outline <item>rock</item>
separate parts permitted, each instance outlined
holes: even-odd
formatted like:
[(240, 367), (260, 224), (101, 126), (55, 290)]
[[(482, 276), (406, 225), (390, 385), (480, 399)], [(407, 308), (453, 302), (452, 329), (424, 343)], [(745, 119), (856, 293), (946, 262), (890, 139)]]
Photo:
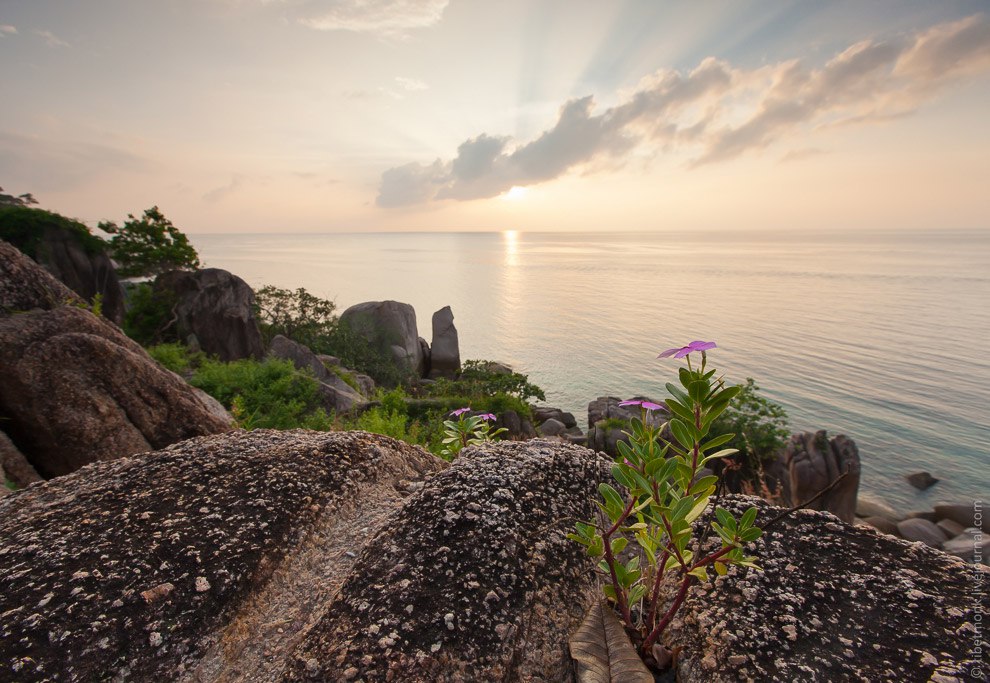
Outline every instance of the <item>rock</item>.
[(982, 521), (982, 505), (975, 501), (968, 504), (937, 504), (934, 509), (936, 522), (947, 518), (960, 524), (964, 527), (969, 527), (980, 526), (977, 522), (977, 511), (980, 511), (980, 521)]
[(166, 446), (186, 438), (228, 430), (228, 424), (210, 413), (186, 383), (154, 362), (141, 347), (124, 335), (117, 327), (83, 309), (68, 306), (48, 311), (38, 311), (0, 318), (0, 411), (7, 419), (2, 427), (37, 472), (46, 477), (62, 476), (94, 461), (111, 459)]
[(412, 373), (419, 377), (423, 376), (425, 360), (419, 341), (415, 312), (411, 305), (394, 301), (360, 303), (346, 309), (340, 317), (340, 322), (362, 337), (371, 345), (383, 351), (391, 350), (392, 359), (403, 373)]
[(933, 523), (935, 522), (935, 516), (933, 511), (913, 511), (905, 515), (905, 519), (923, 519)]
[(19, 488), (23, 488), (33, 483), (43, 480), (21, 451), (16, 446), (4, 432), (0, 432), (0, 467), (4, 471), (6, 479), (14, 484)]
[(574, 428), (578, 425), (573, 413), (565, 412), (558, 408), (537, 406), (532, 409), (534, 418), (538, 423), (542, 423), (550, 419), (554, 419), (559, 421), (568, 429)]
[(895, 523), (904, 520), (905, 516), (897, 512), (885, 502), (873, 497), (868, 493), (858, 494), (855, 512), (857, 516), (864, 517), (882, 517)]
[(934, 478), (929, 472), (916, 472), (905, 476), (907, 481), (914, 487), (920, 490), (925, 490), (941, 480)]
[[(967, 566), (937, 550), (881, 534), (865, 527), (841, 524), (823, 511), (799, 511), (766, 532), (750, 549), (764, 571), (729, 569), (729, 576), (694, 585), (663, 639), (668, 647), (681, 646), (676, 665), (678, 681), (685, 683), (746, 680), (767, 681), (899, 681), (970, 680), (965, 673), (984, 660), (972, 650), (973, 625), (979, 618), (972, 596), (973, 580), (990, 581), (990, 572)], [(750, 505), (759, 507), (758, 527), (781, 511), (759, 499), (726, 495), (723, 505), (737, 514)]]
[[(619, 403), (623, 400), (616, 397), (598, 397), (588, 405), (588, 422), (589, 430), (600, 422), (610, 420), (619, 420), (627, 422), (633, 418), (642, 418), (642, 409), (638, 406), (620, 406)], [(665, 410), (651, 411), (646, 412), (647, 419), (653, 426), (658, 426), (669, 419), (669, 411)], [(651, 398), (638, 396), (628, 400), (643, 400), (657, 403)]]
[(418, 337), (418, 342), (421, 354), (423, 359), (420, 368), (421, 377), (426, 378), (430, 373), (432, 366), (432, 353), (428, 342), (423, 337)]
[[(0, 502), (0, 669), (3, 680), (128, 681), (216, 680), (269, 681), (278, 677), (306, 623), (331, 604), (356, 561), (344, 553), (357, 550), (377, 535), (408, 494), (396, 488), (399, 480), (419, 480), (446, 465), (421, 449), (371, 434), (255, 430), (189, 440), (165, 450), (92, 465), (79, 472), (6, 496)], [(497, 553), (506, 541), (490, 537), (491, 553)], [(151, 634), (159, 633), (160, 645), (148, 648)], [(586, 565), (570, 569), (587, 574)], [(488, 576), (497, 581), (494, 564)]]
[(947, 538), (953, 538), (964, 532), (965, 527), (957, 522), (948, 519), (944, 519), (937, 522), (936, 524), (945, 534)]
[(370, 398), (374, 396), (376, 384), (373, 378), (365, 374), (351, 372), (359, 387), (361, 395), (366, 398)]
[(507, 431), (506, 438), (513, 440), (519, 440), (523, 438), (522, 421), (519, 415), (515, 411), (507, 410), (497, 416), (496, 428), (505, 428)]
[(898, 528), (896, 523), (885, 517), (874, 516), (863, 519), (864, 522), (882, 532), (891, 535), (899, 536)]
[(461, 368), (461, 364), (457, 329), (453, 323), (453, 315), (450, 307), (446, 306), (433, 314), (432, 322), (431, 366), (430, 378), (444, 377), (451, 379), (457, 376)]
[(174, 271), (162, 274), (155, 280), (154, 289), (156, 296), (172, 298), (176, 302), (174, 308), (177, 319), (177, 327), (180, 338), (185, 339), (190, 335), (194, 335), (202, 351), (210, 355), (215, 355), (225, 362), (247, 358), (261, 359), (264, 353), (263, 343), (254, 312), (255, 297), (253, 292), (244, 280), (224, 270), (212, 268), (195, 271)]
[(387, 529), (368, 544), (342, 588), (340, 595), (307, 633), (282, 681), (307, 680), (306, 660), (321, 662), (323, 680), (430, 682), (479, 681), (570, 681), (574, 675), (565, 643), (592, 601), (597, 600), (589, 561), (574, 543), (564, 539), (574, 521), (593, 514), (592, 497), (609, 464), (584, 449), (547, 440), (522, 443), (503, 442), (480, 448), (466, 448), (452, 466), (429, 481), (390, 522)]
[(944, 541), (947, 539), (942, 530), (933, 523), (927, 520), (919, 518), (910, 518), (902, 521), (897, 524), (898, 535), (909, 541), (920, 541), (933, 548), (942, 548)]
[(85, 303), (78, 295), (42, 268), (38, 264), (5, 241), (0, 241), (0, 315), (7, 315), (36, 309), (49, 310), (68, 304), (79, 305)]
[(190, 386), (193, 392), (196, 397), (209, 413), (224, 423), (230, 428), (236, 427), (236, 421), (233, 417), (220, 402), (202, 390), (197, 387)]
[(539, 433), (543, 436), (559, 436), (565, 431), (566, 427), (561, 421), (552, 418), (542, 423), (539, 427)]
[(296, 368), (312, 374), (319, 384), (318, 389), (325, 409), (329, 412), (341, 413), (349, 411), (364, 403), (364, 398), (340, 377), (325, 366), (318, 356), (305, 346), (280, 335), (276, 335), (272, 340), (268, 353), (273, 357), (292, 361)]
[[(16, 248), (35, 261), (85, 301), (92, 303), (96, 295), (100, 295), (102, 315), (118, 325), (122, 324), (125, 309), (123, 290), (115, 269), (106, 251), (106, 243), (89, 233), (89, 229), (81, 223), (44, 210), (27, 208), (0, 211), (0, 233), (8, 235)], [(29, 226), (30, 238), (24, 228)]]
[(525, 440), (537, 438), (538, 435), (532, 423), (528, 419), (523, 419), (520, 426), (523, 439)]
[(975, 528), (969, 528), (943, 544), (943, 549), (946, 553), (960, 558), (969, 563), (981, 563), (985, 565), (990, 564), (990, 535), (983, 533), (981, 529)]
[(855, 517), (860, 474), (860, 462), (858, 450), (854, 442), (843, 435), (839, 435), (829, 440), (825, 431), (821, 430), (815, 433), (807, 432), (792, 435), (780, 458), (789, 475), (785, 480), (784, 492), (794, 506), (808, 501), (835, 481), (843, 472), (848, 473), (840, 484), (810, 505), (810, 509), (825, 510), (831, 512), (844, 521), (851, 524)]

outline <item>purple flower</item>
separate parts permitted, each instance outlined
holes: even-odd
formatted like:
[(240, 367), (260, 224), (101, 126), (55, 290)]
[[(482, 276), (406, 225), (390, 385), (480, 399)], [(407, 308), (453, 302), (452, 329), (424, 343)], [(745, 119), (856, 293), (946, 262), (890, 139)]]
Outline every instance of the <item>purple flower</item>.
[(495, 414), (489, 413), (485, 413), (487, 414), (482, 414), (478, 416), (481, 419), (487, 421), (494, 421), (497, 419)]
[(626, 400), (619, 403), (620, 406), (628, 406), (637, 405), (648, 411), (664, 410), (664, 406), (645, 400)]
[(672, 348), (665, 351), (658, 355), (658, 358), (665, 358), (669, 357), (682, 358), (695, 351), (706, 351), (717, 347), (715, 342), (693, 341), (686, 346), (677, 348)]
[(451, 411), (451, 415), (455, 416), (459, 416), (471, 410), (472, 409), (468, 406), (469, 407), (465, 407), (458, 409)]

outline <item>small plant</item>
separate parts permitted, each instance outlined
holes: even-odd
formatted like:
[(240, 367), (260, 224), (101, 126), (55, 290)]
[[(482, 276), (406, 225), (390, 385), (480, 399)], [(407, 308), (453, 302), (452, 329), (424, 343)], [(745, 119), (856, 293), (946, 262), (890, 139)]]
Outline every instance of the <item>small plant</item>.
[[(707, 511), (718, 482), (715, 476), (698, 477), (702, 466), (735, 453), (735, 449), (719, 449), (733, 438), (732, 433), (709, 438), (711, 426), (742, 388), (726, 385), (713, 369), (707, 370), (707, 351), (716, 347), (715, 342), (693, 342), (687, 346), (667, 350), (658, 357), (687, 358), (687, 367), (679, 370), (680, 386), (665, 384), (672, 397), (664, 402), (672, 417), (666, 425), (652, 426), (645, 414), (665, 408), (649, 401), (624, 401), (622, 405), (640, 405), (642, 417), (630, 421), (629, 443), (618, 442), (619, 453), (611, 472), (623, 493), (607, 483), (599, 484), (601, 519), (576, 523), (576, 533), (567, 536), (585, 547), (592, 558), (601, 558), (598, 567), (607, 579), (602, 591), (615, 608), (628, 631), (634, 634), (643, 660), (657, 662), (653, 647), (684, 601), (692, 581), (708, 579), (710, 567), (723, 576), (730, 564), (756, 568), (753, 557), (743, 554), (743, 545), (760, 537), (762, 531), (754, 526), (757, 510), (751, 507), (738, 519), (722, 507), (716, 507), (710, 528), (721, 538), (721, 548), (703, 555), (701, 548), (705, 539), (696, 539), (693, 523)], [(660, 590), (666, 581), (675, 581), (678, 590), (669, 605)], [(700, 368), (692, 367), (690, 353), (701, 352)], [(668, 425), (672, 440), (661, 435)]]
[(496, 421), (496, 416), (491, 413), (464, 416), (471, 411), (470, 406), (451, 411), (452, 416), (457, 417), (456, 421), (449, 419), (443, 421), (444, 430), (443, 449), (440, 456), (450, 460), (454, 459), (459, 453), (465, 447), (495, 440), (499, 436), (507, 431), (504, 427), (493, 430), (490, 422)]

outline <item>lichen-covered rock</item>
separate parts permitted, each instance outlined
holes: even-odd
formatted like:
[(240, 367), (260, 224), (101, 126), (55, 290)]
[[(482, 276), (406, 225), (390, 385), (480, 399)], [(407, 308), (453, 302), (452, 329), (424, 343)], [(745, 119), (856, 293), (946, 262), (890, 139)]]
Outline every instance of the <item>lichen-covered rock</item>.
[(28, 257), (7, 242), (0, 240), (0, 316), (37, 309), (48, 310), (68, 304), (83, 304), (82, 298)]
[(361, 433), (278, 432), (258, 430), (193, 439), (161, 451), (101, 463), (0, 499), (0, 680), (35, 681), (274, 680), (305, 625), (335, 593), (360, 546), (378, 530), (405, 494), (410, 481), (443, 468), (440, 460), (419, 449), (385, 437)]
[(255, 295), (243, 279), (222, 269), (209, 268), (196, 271), (174, 271), (162, 274), (155, 280), (154, 287), (157, 296), (167, 297), (176, 302), (174, 307), (180, 338), (185, 339), (192, 335), (202, 350), (225, 361), (251, 358), (260, 359), (265, 351), (254, 311)]
[(784, 479), (784, 495), (794, 506), (810, 500), (830, 485), (844, 473), (846, 475), (838, 485), (810, 504), (810, 508), (830, 511), (844, 521), (851, 524), (857, 511), (857, 498), (860, 476), (860, 460), (858, 450), (854, 442), (843, 434), (830, 439), (824, 430), (794, 434), (779, 457), (787, 475)]
[[(664, 637), (667, 647), (679, 646), (678, 679), (684, 683), (708, 683), (712, 681), (861, 681), (882, 682), (974, 680), (968, 676), (981, 664), (972, 650), (978, 619), (972, 593), (975, 580), (990, 581), (990, 573), (984, 567), (974, 567), (920, 543), (910, 543), (864, 527), (844, 524), (825, 512), (803, 510), (787, 518), (752, 545), (763, 572), (731, 567), (728, 576), (695, 586)], [(732, 495), (721, 504), (737, 512), (753, 504), (759, 508), (758, 526), (782, 511), (758, 499)]]
[(307, 634), (284, 680), (441, 682), (452, 681), (571, 681), (572, 670), (566, 647), (568, 636), (580, 623), (590, 602), (597, 599), (590, 562), (579, 546), (565, 538), (576, 519), (590, 518), (597, 485), (608, 472), (608, 462), (581, 448), (549, 440), (520, 443), (507, 442), (466, 449), (450, 468), (430, 480), (363, 552), (336, 601)]
[(66, 306), (54, 309), (0, 317), (0, 412), (5, 418), (3, 429), (37, 471), (46, 478), (67, 474), (88, 463), (160, 448), (190, 437), (226, 431), (230, 425), (211, 414), (185, 382), (156, 364), (142, 348), (109, 323), (78, 307)]

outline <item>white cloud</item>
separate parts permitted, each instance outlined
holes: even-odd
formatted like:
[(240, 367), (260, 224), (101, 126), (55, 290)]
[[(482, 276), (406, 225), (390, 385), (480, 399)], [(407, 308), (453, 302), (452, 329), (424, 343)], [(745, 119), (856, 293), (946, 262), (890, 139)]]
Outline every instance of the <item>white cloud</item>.
[(18, 33), (16, 26), (3, 24), (0, 27), (0, 38), (4, 37), (7, 35), (13, 35)]
[(439, 22), (450, 0), (330, 0), (326, 2), (308, 2), (307, 15), (299, 21), (305, 25), (315, 29), (328, 31), (339, 30), (363, 33), (369, 33), (392, 37), (403, 37), (411, 30), (429, 27)]
[[(720, 162), (767, 147), (795, 131), (890, 120), (908, 115), (940, 90), (959, 79), (990, 70), (990, 19), (985, 15), (976, 15), (962, 21), (944, 24), (890, 41), (863, 41), (847, 48), (820, 67), (812, 68), (797, 59), (745, 71), (709, 57), (687, 74), (665, 69), (645, 78), (620, 104), (596, 113), (592, 96), (565, 102), (554, 125), (532, 141), (514, 147), (510, 139), (483, 133), (460, 144), (456, 158), (427, 165), (412, 163), (384, 172), (377, 199), (378, 206), (393, 207), (439, 199), (470, 199), (494, 197), (514, 187), (549, 181), (577, 168), (604, 161), (621, 162), (633, 151), (684, 150), (695, 158), (692, 165)], [(815, 155), (810, 149), (789, 153), (783, 160), (791, 161)]]
[(396, 77), (395, 80), (398, 85), (404, 90), (409, 92), (422, 91), (429, 89), (429, 87), (425, 82), (415, 79), (403, 77)]
[(244, 185), (245, 178), (242, 174), (233, 174), (230, 182), (225, 185), (217, 187), (207, 192), (203, 195), (203, 199), (208, 202), (213, 203), (217, 202), (240, 189)]
[(56, 36), (52, 32), (45, 30), (39, 30), (34, 32), (40, 37), (43, 38), (48, 46), (53, 48), (66, 47), (64, 48), (70, 47), (70, 44)]

